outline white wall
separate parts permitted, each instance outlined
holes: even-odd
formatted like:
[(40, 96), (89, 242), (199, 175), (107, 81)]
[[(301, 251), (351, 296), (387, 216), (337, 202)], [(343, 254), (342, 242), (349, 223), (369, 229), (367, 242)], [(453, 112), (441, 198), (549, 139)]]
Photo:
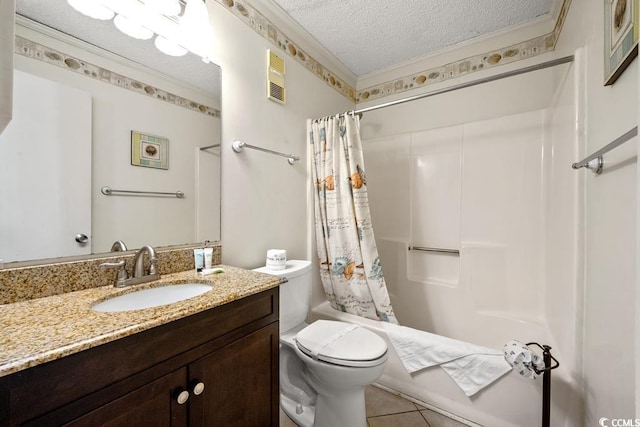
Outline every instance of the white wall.
[[(636, 418), (635, 403), (637, 392), (634, 382), (638, 357), (634, 351), (636, 309), (635, 308), (637, 167), (636, 142), (632, 141), (605, 155), (605, 171), (598, 176), (581, 169), (586, 187), (586, 229), (584, 321), (584, 345), (585, 425), (598, 425), (599, 418)], [(634, 61), (613, 86), (604, 87), (603, 55), (604, 7), (603, 1), (573, 1), (556, 50), (559, 55), (573, 52), (577, 48), (584, 47), (585, 63), (585, 119), (584, 138), (586, 142), (585, 153), (589, 155), (638, 124), (638, 60)]]
[[(297, 63), (288, 55), (260, 36), (216, 2), (208, 2), (215, 41), (216, 60), (222, 67), (223, 94), (222, 99), (223, 124), (222, 135), (222, 221), (223, 263), (245, 267), (256, 267), (264, 264), (267, 250), (271, 248), (285, 248), (289, 259), (316, 259), (315, 253), (309, 253), (310, 232), (308, 194), (311, 188), (308, 181), (306, 119), (319, 117), (352, 109), (354, 105), (309, 71)], [(287, 90), (287, 102), (284, 106), (266, 99), (266, 67), (267, 49), (274, 49), (284, 56), (286, 63), (285, 85)], [(284, 158), (249, 149), (237, 154), (231, 150), (232, 139), (238, 139), (249, 144), (300, 156), (302, 160), (291, 167)]]

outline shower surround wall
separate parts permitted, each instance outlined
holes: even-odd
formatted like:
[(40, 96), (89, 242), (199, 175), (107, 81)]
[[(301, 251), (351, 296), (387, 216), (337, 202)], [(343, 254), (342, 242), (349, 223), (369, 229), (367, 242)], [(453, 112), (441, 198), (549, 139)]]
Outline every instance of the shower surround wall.
[[(579, 215), (581, 177), (569, 166), (580, 156), (577, 120), (580, 109), (578, 63), (486, 85), (405, 105), (365, 114), (363, 127), (366, 173), (373, 223), (392, 303), (400, 324), (499, 350), (510, 339), (551, 345), (562, 366), (553, 372), (552, 421), (557, 426), (580, 425), (580, 342), (582, 292), (579, 286), (581, 223)], [(427, 403), (487, 426), (536, 426), (540, 423), (542, 380), (532, 381), (512, 372), (470, 400), (436, 369), (409, 376), (399, 366), (390, 366), (380, 383)], [(409, 245), (460, 250), (460, 255), (407, 250)]]
[[(450, 336), (460, 329), (455, 319), (467, 321), (469, 310), (493, 318), (516, 318), (528, 321), (536, 321), (543, 309), (544, 293), (540, 291), (544, 280), (544, 244), (542, 154), (544, 138), (544, 111), (538, 111), (393, 137), (391, 144), (386, 138), (365, 141), (367, 155), (366, 162), (372, 208), (379, 243), (401, 260), (402, 275), (393, 277), (389, 289), (397, 297), (393, 307), (403, 315), (402, 324)], [(399, 169), (407, 171), (404, 184), (395, 183), (410, 189), (406, 198), (393, 206), (393, 212), (404, 211), (406, 221), (400, 221), (402, 228), (397, 234), (388, 234), (386, 221), (399, 221), (392, 211), (384, 220), (379, 210), (389, 209), (384, 196), (391, 191), (385, 171), (390, 174)], [(405, 151), (404, 159), (390, 172), (380, 161), (396, 148)], [(436, 248), (460, 249), (460, 255), (407, 250), (408, 245)], [(415, 299), (421, 300), (427, 313), (411, 310)], [(465, 328), (470, 335), (458, 338), (473, 342), (473, 329)], [(384, 256), (385, 268), (389, 262)]]

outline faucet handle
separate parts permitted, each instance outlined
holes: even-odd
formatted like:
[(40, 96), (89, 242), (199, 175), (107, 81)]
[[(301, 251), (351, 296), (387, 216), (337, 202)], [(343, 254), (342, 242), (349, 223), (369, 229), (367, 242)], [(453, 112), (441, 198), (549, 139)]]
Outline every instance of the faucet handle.
[(125, 280), (129, 278), (125, 266), (125, 260), (121, 260), (117, 262), (106, 262), (99, 265), (99, 268), (103, 269), (114, 268), (118, 268), (118, 270), (115, 287), (121, 287), (125, 285)]
[(150, 262), (149, 274), (152, 275), (158, 274), (157, 273), (157, 258), (155, 257), (151, 257)]

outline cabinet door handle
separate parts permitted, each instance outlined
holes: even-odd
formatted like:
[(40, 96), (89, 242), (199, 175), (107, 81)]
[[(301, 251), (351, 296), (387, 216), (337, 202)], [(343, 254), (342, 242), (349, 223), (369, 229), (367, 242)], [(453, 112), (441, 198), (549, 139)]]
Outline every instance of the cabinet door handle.
[(202, 382), (197, 382), (193, 387), (193, 394), (195, 395), (199, 395), (203, 393), (205, 388), (205, 384)]
[(177, 403), (181, 405), (186, 403), (188, 401), (189, 397), (190, 396), (188, 391), (183, 389), (178, 389), (175, 393), (175, 398), (177, 402)]

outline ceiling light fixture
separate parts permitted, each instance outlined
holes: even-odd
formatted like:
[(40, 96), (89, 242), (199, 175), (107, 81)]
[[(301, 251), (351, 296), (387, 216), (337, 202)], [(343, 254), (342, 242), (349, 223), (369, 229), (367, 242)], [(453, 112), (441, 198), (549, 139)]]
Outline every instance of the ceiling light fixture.
[(197, 55), (203, 58), (203, 61), (208, 63), (209, 42), (213, 37), (209, 20), (206, 4), (200, 0), (187, 0), (185, 11), (180, 21), (181, 33), (185, 39), (184, 43), (189, 46), (190, 50)]
[(146, 41), (156, 35), (154, 42), (156, 48), (167, 55), (176, 56), (183, 56), (189, 51), (203, 58), (203, 61), (208, 63), (211, 50), (212, 33), (209, 21), (206, 0), (186, 0), (186, 5), (183, 0), (67, 0), (68, 4), (81, 13), (96, 19), (107, 20), (114, 19), (114, 25), (126, 35)]
[(115, 16), (114, 20), (114, 24), (120, 31), (129, 36), (138, 39), (143, 40), (147, 40), (152, 38), (154, 34), (152, 31), (138, 23), (133, 19), (120, 14)]
[(150, 0), (145, 2), (145, 6), (149, 7), (161, 14), (167, 16), (178, 16), (182, 10), (181, 6), (178, 0)]
[(102, 20), (109, 20), (113, 18), (115, 14), (113, 11), (107, 8), (102, 4), (100, 0), (67, 0), (69, 5), (81, 13), (92, 18)]
[(156, 48), (166, 55), (175, 56), (177, 57), (185, 55), (188, 51), (187, 49), (168, 39), (160, 35), (158, 35), (154, 41)]

